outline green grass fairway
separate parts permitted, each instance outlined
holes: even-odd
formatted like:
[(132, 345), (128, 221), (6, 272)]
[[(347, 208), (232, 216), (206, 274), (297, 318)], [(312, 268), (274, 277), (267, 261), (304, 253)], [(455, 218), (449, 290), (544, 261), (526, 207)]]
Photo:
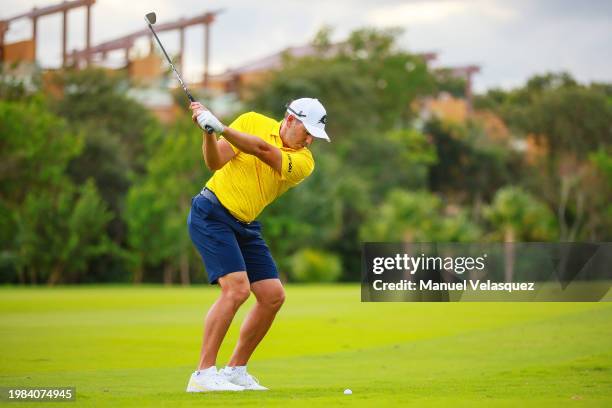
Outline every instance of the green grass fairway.
[[(188, 394), (183, 391), (198, 359), (203, 316), (218, 292), (212, 287), (173, 288), (153, 287), (0, 288), (0, 386), (77, 386), (77, 403), (20, 403), (13, 406), (75, 406), (192, 407), (279, 406), (328, 407), (332, 406), (505, 407), (612, 406), (612, 303), (361, 303), (358, 285), (288, 286), (288, 299), (276, 322), (250, 363), (250, 370), (271, 392)], [(240, 323), (252, 298), (234, 322), (220, 356), (219, 366), (225, 363), (235, 343)], [(353, 389), (353, 396), (342, 395), (345, 388)]]

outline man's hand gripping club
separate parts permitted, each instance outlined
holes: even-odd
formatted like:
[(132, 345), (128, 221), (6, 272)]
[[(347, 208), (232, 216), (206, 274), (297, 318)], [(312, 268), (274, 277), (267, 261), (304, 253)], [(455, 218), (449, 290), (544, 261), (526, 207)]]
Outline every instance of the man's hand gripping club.
[(212, 128), (215, 133), (221, 134), (225, 131), (225, 126), (208, 110), (199, 102), (193, 102), (189, 105), (193, 112), (192, 119), (202, 130), (207, 131), (207, 127)]

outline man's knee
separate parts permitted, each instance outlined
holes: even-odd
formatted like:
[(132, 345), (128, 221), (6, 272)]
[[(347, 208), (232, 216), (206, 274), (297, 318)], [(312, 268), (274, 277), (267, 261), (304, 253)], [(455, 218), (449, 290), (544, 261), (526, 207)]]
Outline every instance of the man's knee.
[(235, 307), (238, 307), (244, 303), (249, 297), (250, 293), (248, 286), (245, 287), (239, 286), (237, 287), (233, 287), (229, 289), (223, 291), (223, 296), (232, 301)]
[(233, 303), (236, 308), (243, 304), (248, 298), (250, 294), (250, 288), (248, 279), (223, 279), (222, 288), (222, 296), (229, 300)]
[(265, 296), (261, 296), (258, 298), (258, 302), (266, 307), (271, 308), (269, 309), (279, 310), (283, 304), (285, 300), (285, 292), (282, 287), (278, 287), (280, 288), (268, 292)]

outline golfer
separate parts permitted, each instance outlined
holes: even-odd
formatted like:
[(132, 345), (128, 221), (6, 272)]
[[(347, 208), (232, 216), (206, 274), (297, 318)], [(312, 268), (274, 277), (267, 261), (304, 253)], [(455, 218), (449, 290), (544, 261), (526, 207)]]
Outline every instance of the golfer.
[[(206, 166), (215, 172), (201, 192), (192, 199), (192, 206), (188, 219), (188, 227), (191, 239), (202, 257), (210, 284), (219, 284), (222, 293), (209, 310), (205, 320), (202, 349), (198, 368), (191, 376), (187, 388), (187, 392), (265, 390), (247, 371), (247, 364), (255, 349), (266, 334), (284, 301), (285, 295), (274, 260), (263, 238), (260, 223), (255, 220), (262, 210), (290, 188), (295, 186), (311, 174), (314, 168), (314, 160), (308, 147), (316, 137), (330, 141), (325, 129), (326, 111), (318, 99), (302, 98), (290, 102), (282, 122), (254, 112), (242, 114), (227, 128), (199, 102), (192, 103), (193, 119), (204, 130), (202, 150)], [(238, 309), (249, 297), (251, 291), (257, 300), (242, 324), (238, 342), (226, 367), (218, 372), (216, 366), (217, 354), (228, 329)]]

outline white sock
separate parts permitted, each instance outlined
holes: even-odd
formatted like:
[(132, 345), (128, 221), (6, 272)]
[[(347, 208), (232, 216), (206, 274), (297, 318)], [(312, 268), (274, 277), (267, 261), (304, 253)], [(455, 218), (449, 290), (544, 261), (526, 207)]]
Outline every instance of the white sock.
[(196, 375), (205, 375), (215, 373), (217, 372), (217, 370), (216, 366), (212, 366), (202, 370), (196, 370)]
[(246, 373), (247, 369), (246, 365), (244, 366), (237, 366), (231, 367), (227, 366), (226, 368), (230, 369), (232, 372), (233, 373), (242, 374)]

